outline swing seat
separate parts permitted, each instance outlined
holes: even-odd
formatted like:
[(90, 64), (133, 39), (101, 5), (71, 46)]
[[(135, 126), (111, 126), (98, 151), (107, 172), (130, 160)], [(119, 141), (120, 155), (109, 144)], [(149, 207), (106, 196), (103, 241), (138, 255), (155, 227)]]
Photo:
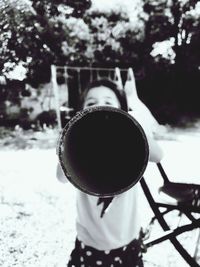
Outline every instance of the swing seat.
[(179, 183), (171, 182), (165, 182), (163, 186), (159, 188), (159, 192), (160, 192), (164, 193), (173, 198), (180, 204), (192, 205), (193, 206), (200, 207), (200, 185), (196, 184)]

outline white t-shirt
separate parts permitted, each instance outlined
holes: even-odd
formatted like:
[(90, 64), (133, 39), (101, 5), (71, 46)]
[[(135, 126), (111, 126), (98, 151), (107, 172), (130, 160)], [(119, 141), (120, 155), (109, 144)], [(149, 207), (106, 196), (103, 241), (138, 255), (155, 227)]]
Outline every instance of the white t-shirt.
[[(128, 244), (134, 239), (139, 238), (139, 233), (141, 226), (140, 221), (139, 200), (138, 195), (140, 188), (139, 182), (127, 191), (119, 195), (115, 196), (113, 200), (109, 206), (103, 217), (100, 217), (103, 203), (97, 206), (98, 197), (89, 195), (78, 190), (77, 191), (77, 220), (76, 218), (77, 235), (78, 239), (86, 245), (93, 247), (99, 250), (109, 250), (118, 248), (124, 246)], [(144, 130), (147, 135), (151, 135), (151, 132), (146, 120), (139, 112), (132, 112), (131, 113), (140, 124)], [(134, 163), (134, 157), (133, 159), (133, 165)], [(61, 174), (57, 176), (62, 176)]]
[(139, 221), (140, 222), (138, 206), (138, 189), (139, 183), (127, 191), (119, 195), (115, 196), (113, 200), (102, 218), (100, 216), (102, 209), (103, 203), (97, 206), (98, 197), (88, 195), (82, 192), (77, 191), (77, 236), (79, 240), (83, 241), (83, 243), (87, 245), (95, 248), (99, 250), (109, 250), (118, 248), (126, 245), (132, 241), (133, 239), (138, 238), (140, 227)]

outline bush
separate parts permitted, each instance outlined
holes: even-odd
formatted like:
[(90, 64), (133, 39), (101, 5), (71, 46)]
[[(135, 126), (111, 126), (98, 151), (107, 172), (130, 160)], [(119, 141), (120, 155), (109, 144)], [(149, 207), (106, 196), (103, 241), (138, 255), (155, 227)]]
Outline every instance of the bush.
[(41, 127), (45, 124), (48, 126), (51, 126), (49, 125), (53, 126), (57, 124), (57, 122), (56, 111), (52, 109), (48, 111), (44, 111), (37, 116), (36, 121), (37, 122), (38, 122)]

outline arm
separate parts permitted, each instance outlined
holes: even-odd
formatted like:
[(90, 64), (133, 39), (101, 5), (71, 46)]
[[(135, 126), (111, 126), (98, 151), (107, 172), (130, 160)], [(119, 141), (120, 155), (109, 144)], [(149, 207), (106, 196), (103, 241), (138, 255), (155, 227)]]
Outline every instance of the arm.
[(163, 152), (161, 148), (157, 142), (153, 137), (149, 136), (147, 136), (148, 143), (149, 147), (149, 161), (157, 163), (160, 162), (163, 157)]
[(163, 157), (163, 152), (157, 141), (155, 139), (153, 134), (151, 124), (150, 126), (148, 118), (144, 117), (141, 113), (136, 110), (128, 113), (131, 115), (139, 122), (143, 129), (146, 135), (149, 147), (149, 161), (157, 163), (160, 162)]
[(56, 176), (59, 181), (63, 183), (66, 183), (68, 181), (61, 167), (60, 163), (58, 163), (57, 166), (56, 172)]

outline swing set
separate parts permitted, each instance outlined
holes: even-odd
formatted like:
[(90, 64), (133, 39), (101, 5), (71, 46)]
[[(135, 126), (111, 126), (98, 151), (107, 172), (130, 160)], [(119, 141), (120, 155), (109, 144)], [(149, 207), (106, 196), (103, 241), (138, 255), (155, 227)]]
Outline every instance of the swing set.
[[(158, 189), (159, 193), (161, 192), (169, 196), (174, 200), (173, 202), (163, 201), (158, 201), (152, 192), (151, 187), (143, 177), (140, 181), (141, 186), (144, 194), (153, 213), (153, 215), (148, 225), (143, 233), (143, 239), (145, 248), (147, 249), (157, 245), (167, 240), (171, 242), (175, 249), (190, 267), (200, 267), (200, 259), (198, 253), (200, 242), (200, 184), (184, 183), (171, 182), (161, 163), (156, 164), (163, 185)], [(134, 74), (132, 69), (106, 68), (74, 67), (64, 66), (66, 67), (51, 66), (52, 77), (52, 81), (56, 103), (56, 111), (59, 131), (62, 131), (62, 126), (60, 112), (59, 91), (57, 81), (57, 68), (62, 69), (67, 83), (67, 89), (70, 76), (70, 72), (72, 71), (76, 73), (77, 83), (77, 90), (80, 95), (82, 89), (81, 82), (83, 78), (82, 74), (86, 71), (90, 74), (87, 77), (87, 82), (103, 77), (107, 77), (113, 80), (122, 88), (126, 91), (129, 108), (139, 103), (140, 108), (151, 121), (155, 124), (155, 119), (148, 109), (139, 99), (136, 88)], [(161, 234), (157, 237), (153, 236), (152, 239), (150, 229), (152, 229), (155, 224), (158, 224), (162, 230)], [(189, 234), (192, 235), (191, 243), (185, 245), (185, 235)], [(121, 73), (125, 79), (125, 84), (123, 87), (123, 83)], [(173, 227), (169, 220), (173, 219)], [(73, 107), (68, 107), (68, 110), (73, 109)], [(193, 247), (192, 251), (187, 246)]]
[[(102, 77), (106, 77), (110, 79), (115, 81), (118, 85), (119, 88), (123, 88), (122, 77), (129, 70), (127, 69), (119, 69), (118, 67), (114, 68), (106, 68), (84, 67), (62, 66), (58, 66), (52, 65), (51, 68), (51, 80), (53, 88), (54, 98), (55, 96), (56, 109), (57, 121), (59, 130), (61, 130), (62, 126), (60, 110), (61, 102), (60, 104), (59, 86), (57, 80), (57, 76), (59, 71), (63, 73), (62, 74), (64, 78), (66, 86), (66, 90), (68, 90), (68, 93), (71, 92), (71, 95), (75, 94), (75, 97), (78, 97), (81, 93), (83, 89), (83, 88), (82, 84), (86, 84), (85, 85), (95, 79), (98, 79)], [(69, 103), (69, 105), (66, 109), (67, 113), (70, 111), (77, 109), (76, 108), (72, 106), (74, 105)], [(76, 80), (76, 83), (73, 84), (73, 88), (70, 88), (69, 83), (70, 85), (70, 81), (73, 81)]]

